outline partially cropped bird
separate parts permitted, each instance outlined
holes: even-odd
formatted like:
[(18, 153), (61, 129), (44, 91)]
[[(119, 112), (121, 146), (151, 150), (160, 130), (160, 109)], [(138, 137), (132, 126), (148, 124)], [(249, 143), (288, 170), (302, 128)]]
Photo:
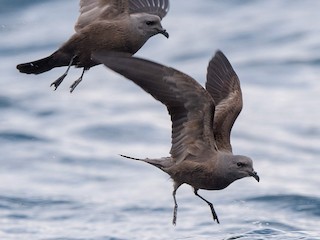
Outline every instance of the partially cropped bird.
[(39, 74), (50, 70), (57, 67), (69, 66), (64, 74), (51, 84), (56, 90), (67, 75), (71, 66), (75, 66), (83, 69), (81, 76), (69, 88), (71, 93), (82, 80), (85, 71), (100, 63), (91, 59), (92, 52), (97, 51), (106, 51), (123, 52), (133, 55), (142, 47), (149, 38), (159, 33), (168, 38), (169, 36), (166, 30), (162, 27), (161, 22), (162, 18), (166, 15), (169, 9), (169, 0), (80, 0), (80, 15), (75, 25), (75, 32), (68, 41), (64, 43), (61, 47), (48, 57), (35, 61), (17, 65), (17, 68), (20, 72), (30, 74)]
[(245, 177), (252, 177), (259, 181), (259, 175), (254, 171), (252, 159), (246, 156), (233, 154), (230, 142), (231, 129), (242, 108), (242, 96), (239, 79), (228, 60), (222, 52), (218, 51), (209, 63), (207, 74), (206, 90), (193, 79), (187, 75), (172, 68), (149, 61), (133, 57), (119, 56), (113, 56), (103, 53), (95, 53), (93, 57), (111, 69), (131, 80), (166, 106), (171, 117), (172, 125), (172, 145), (169, 157), (154, 159), (144, 159), (122, 156), (131, 159), (142, 161), (150, 164), (169, 174), (174, 183), (173, 197), (175, 202), (173, 218), (173, 224), (176, 224), (177, 210), (176, 191), (183, 184), (188, 184), (192, 186), (195, 194), (209, 205), (212, 213), (213, 219), (219, 223), (218, 217), (214, 209), (213, 204), (198, 194), (198, 189), (213, 190), (220, 190), (225, 188), (235, 181)]

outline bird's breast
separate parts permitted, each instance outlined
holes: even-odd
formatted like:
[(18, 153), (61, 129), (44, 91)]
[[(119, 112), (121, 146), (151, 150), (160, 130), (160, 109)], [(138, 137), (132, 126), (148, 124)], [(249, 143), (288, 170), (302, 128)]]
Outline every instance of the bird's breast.
[(221, 175), (215, 170), (213, 166), (209, 166), (205, 164), (190, 162), (186, 161), (172, 167), (168, 173), (174, 181), (181, 183), (186, 183), (197, 189), (214, 190), (218, 190), (226, 188), (231, 182), (228, 181), (228, 179)]

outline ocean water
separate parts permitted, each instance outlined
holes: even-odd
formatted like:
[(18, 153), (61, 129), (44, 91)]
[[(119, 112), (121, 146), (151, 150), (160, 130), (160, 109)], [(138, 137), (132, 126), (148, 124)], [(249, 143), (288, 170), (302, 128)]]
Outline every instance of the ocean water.
[(141, 157), (156, 157), (167, 156), (170, 149), (171, 123), (165, 107), (132, 83), (102, 66), (95, 67), (86, 73), (83, 81), (71, 95), (68, 88), (81, 74), (81, 69), (73, 69), (56, 92), (48, 87), (65, 69), (59, 68), (37, 76), (21, 74), (15, 68), (16, 64), (44, 57), (56, 50), (73, 32), (73, 26), (78, 16), (78, 0), (46, 0), (2, 0), (0, 13), (0, 239), (84, 240), (179, 239), (278, 239), (320, 239), (320, 148), (320, 98), (320, 1), (304, 0), (235, 0), (223, 1), (201, 0), (172, 0), (170, 12), (162, 23), (171, 36), (168, 40), (161, 36), (153, 37), (136, 55), (180, 69), (204, 84), (207, 64), (217, 49), (221, 49), (230, 60), (241, 81), (244, 100), (244, 108), (233, 129), (232, 142), (235, 153), (251, 156), (254, 160), (254, 166), (261, 178), (260, 184), (250, 178), (237, 181), (222, 191), (199, 191), (203, 196), (213, 202), (222, 224), (213, 223), (209, 207), (194, 195), (190, 186), (184, 185), (176, 192), (179, 206), (177, 226), (172, 226), (172, 183), (168, 176), (152, 166), (121, 158), (119, 154)]

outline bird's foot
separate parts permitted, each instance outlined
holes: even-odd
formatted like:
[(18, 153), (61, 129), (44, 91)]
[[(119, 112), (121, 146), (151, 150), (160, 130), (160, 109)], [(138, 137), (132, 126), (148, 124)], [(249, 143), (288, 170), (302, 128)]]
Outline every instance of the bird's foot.
[(75, 81), (70, 87), (70, 92), (71, 94), (74, 90), (82, 80), (82, 77), (81, 77)]
[(215, 220), (219, 225), (220, 223), (218, 217), (215, 211), (212, 203), (208, 202), (207, 202), (210, 207), (212, 214), (214, 222)]
[(213, 220), (217, 222), (219, 225), (220, 223), (217, 215), (214, 210), (212, 213), (213, 216)]
[(178, 206), (176, 205), (174, 206), (173, 217), (172, 223), (175, 227), (176, 224), (177, 218), (177, 210)]
[(67, 73), (64, 73), (63, 75), (53, 82), (51, 83), (50, 87), (54, 86), (54, 90), (56, 90), (62, 82), (67, 75)]
[(212, 203), (208, 201), (198, 194), (198, 189), (194, 189), (194, 192), (196, 196), (197, 196), (208, 204), (211, 210), (211, 211), (213, 218), (214, 221), (217, 221), (218, 224), (220, 224), (218, 217), (215, 211)]
[(85, 69), (84, 67), (81, 75), (70, 87), (70, 92), (71, 94), (74, 90), (82, 80), (85, 72), (86, 71), (86, 67)]

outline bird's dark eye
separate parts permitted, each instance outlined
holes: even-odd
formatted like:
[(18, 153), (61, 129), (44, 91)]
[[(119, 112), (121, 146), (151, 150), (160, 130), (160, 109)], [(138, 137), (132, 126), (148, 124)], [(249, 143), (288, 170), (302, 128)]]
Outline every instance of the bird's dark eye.
[(237, 162), (237, 166), (239, 167), (243, 167), (244, 165), (245, 164), (241, 162)]
[(150, 26), (155, 24), (155, 22), (153, 21), (146, 21), (146, 25)]

